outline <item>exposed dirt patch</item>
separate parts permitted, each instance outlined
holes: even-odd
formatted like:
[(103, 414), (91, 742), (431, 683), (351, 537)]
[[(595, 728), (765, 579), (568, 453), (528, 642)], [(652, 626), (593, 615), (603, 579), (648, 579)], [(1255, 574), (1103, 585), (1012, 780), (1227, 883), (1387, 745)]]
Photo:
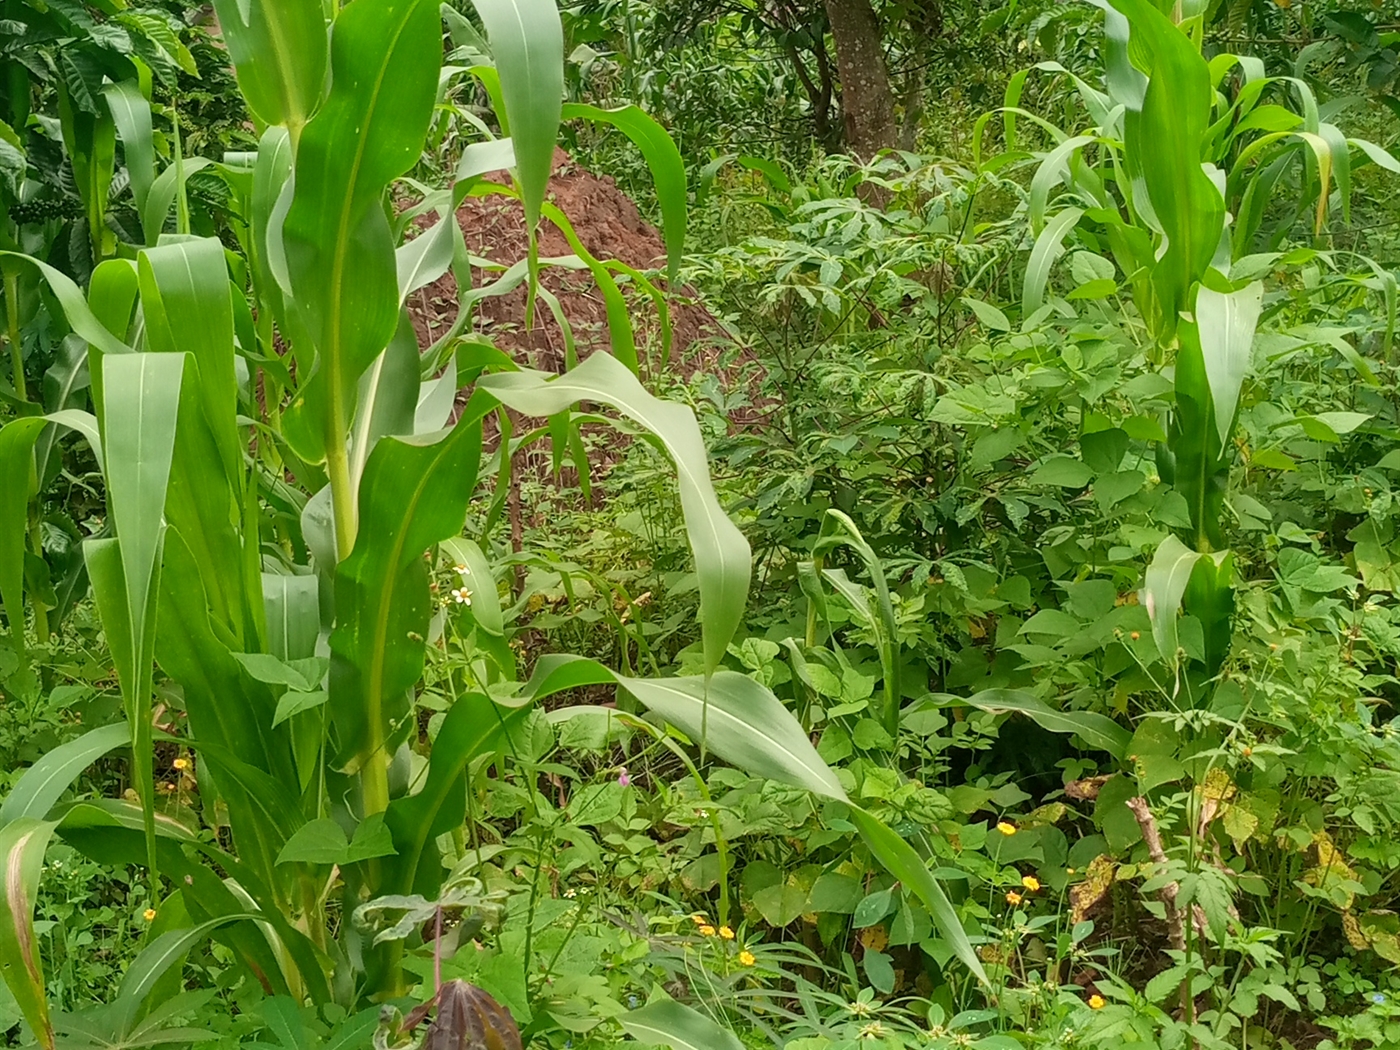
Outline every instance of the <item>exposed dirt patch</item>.
[[(582, 245), (600, 261), (616, 260), (643, 272), (665, 271), (665, 252), (661, 236), (610, 178), (588, 173), (557, 148), (549, 198), (568, 217)], [(476, 307), (474, 328), (522, 363), (544, 371), (559, 372), (564, 369), (566, 341), (563, 330), (546, 303), (537, 302), (532, 327), (526, 328), (527, 290), (523, 285), (503, 295), (486, 297)], [(457, 213), (469, 253), (508, 267), (527, 256), (527, 240), (523, 212), (518, 202), (500, 195), (467, 198)], [(574, 337), (579, 360), (611, 345), (605, 303), (589, 271), (543, 265), (540, 283), (556, 296)], [(667, 371), (684, 377), (712, 368), (729, 340), (713, 317), (684, 289), (675, 289), (670, 296), (672, 344)], [(421, 345), (429, 344), (449, 328), (458, 314), (457, 284), (449, 274), (410, 297), (409, 308)], [(619, 281), (629, 302), (643, 374), (656, 374), (664, 357), (657, 309), (645, 294)], [(541, 259), (574, 254), (563, 234), (546, 220), (538, 233)], [(472, 280), (477, 287), (494, 281), (499, 273), (473, 268)], [(664, 272), (652, 275), (659, 288), (664, 286)], [(491, 178), (504, 183), (507, 177), (501, 172)]]

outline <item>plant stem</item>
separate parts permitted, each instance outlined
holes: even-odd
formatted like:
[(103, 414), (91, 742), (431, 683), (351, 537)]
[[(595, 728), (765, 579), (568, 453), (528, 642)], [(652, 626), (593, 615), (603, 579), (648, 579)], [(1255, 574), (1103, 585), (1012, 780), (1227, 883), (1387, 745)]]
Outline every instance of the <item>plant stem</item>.
[(327, 443), (326, 464), (332, 495), (335, 530), (337, 563), (345, 559), (353, 548), (356, 535), (356, 508), (343, 429), (331, 428), (335, 436)]
[(4, 276), (4, 296), (7, 325), (7, 340), (9, 344), (12, 368), (12, 382), (17, 397), (22, 401), (27, 400), (27, 390), (23, 367), (22, 346), (18, 316), (18, 274), (12, 271), (7, 271)]
[[(50, 639), (50, 630), (46, 607), (40, 596), (36, 593), (31, 595), (37, 639), (40, 645), (47, 645)], [(30, 540), (34, 555), (42, 559), (43, 555), (41, 528), (37, 513), (31, 521)], [(38, 496), (31, 505), (32, 510), (38, 511)]]
[(190, 231), (189, 211), (183, 150), (176, 102), (172, 98), (171, 109), (171, 117), (174, 145), (174, 162), (176, 166), (176, 178), (177, 194), (176, 198), (177, 214), (177, 232), (183, 235), (188, 235)]

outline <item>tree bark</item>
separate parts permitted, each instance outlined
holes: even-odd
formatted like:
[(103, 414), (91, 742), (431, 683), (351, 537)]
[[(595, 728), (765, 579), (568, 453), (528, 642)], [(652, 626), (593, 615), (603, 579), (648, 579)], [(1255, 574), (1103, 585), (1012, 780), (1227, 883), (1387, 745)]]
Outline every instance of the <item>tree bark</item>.
[(851, 150), (863, 159), (869, 159), (881, 149), (895, 147), (898, 137), (894, 101), (884, 58), (881, 25), (869, 0), (824, 0), (835, 46), (847, 143)]

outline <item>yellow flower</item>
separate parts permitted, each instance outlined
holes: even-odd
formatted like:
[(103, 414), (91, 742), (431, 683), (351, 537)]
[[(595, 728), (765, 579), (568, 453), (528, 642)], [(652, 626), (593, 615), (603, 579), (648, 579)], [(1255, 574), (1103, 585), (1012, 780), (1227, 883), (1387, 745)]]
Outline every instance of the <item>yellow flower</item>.
[(1022, 895), (1014, 891), (1006, 893), (1006, 901), (1014, 906), (1021, 903), (1023, 899)]
[(176, 758), (173, 763), (173, 768), (178, 771), (183, 771), (189, 768), (189, 761), (184, 758)]
[(144, 918), (148, 923), (154, 921), (157, 914), (156, 910), (152, 908), (147, 908), (144, 913)]
[(1023, 877), (1021, 881), (1024, 888), (1032, 892), (1037, 891), (1042, 887), (1036, 876), (1028, 875)]
[(697, 926), (704, 925), (707, 920), (701, 913), (695, 913), (690, 916), (691, 921)]
[(727, 926), (721, 926), (718, 931), (720, 937), (726, 940), (734, 940), (735, 935), (732, 929)]
[(741, 964), (747, 967), (755, 965), (756, 961), (756, 957), (748, 950), (742, 950), (739, 954), (738, 958)]
[(1003, 820), (996, 825), (996, 829), (1002, 834), (1006, 836), (1010, 836), (1016, 833), (1017, 829), (1014, 825)]
[(1096, 993), (1089, 998), (1088, 1003), (1091, 1009), (1098, 1010), (1103, 1008), (1106, 1004), (1106, 1000), (1100, 995)]
[(699, 925), (698, 932), (707, 937), (714, 936), (716, 933), (716, 929), (712, 926), (707, 924)]

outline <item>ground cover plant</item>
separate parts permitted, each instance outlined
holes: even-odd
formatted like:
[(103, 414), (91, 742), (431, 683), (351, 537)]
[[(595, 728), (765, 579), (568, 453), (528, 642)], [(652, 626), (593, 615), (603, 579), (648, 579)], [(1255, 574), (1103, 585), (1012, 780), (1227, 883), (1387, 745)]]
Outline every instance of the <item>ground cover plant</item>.
[(922, 5), (845, 0), (790, 6), (477, 0), (222, 0), (212, 5), (10, 0), (0, 8), (0, 266), (7, 368), (0, 394), (0, 1041), (26, 1047), (720, 1048), (1383, 1047), (1400, 1042), (1400, 930), (1397, 453), (1393, 32), (1383, 11), (1238, 4)]

